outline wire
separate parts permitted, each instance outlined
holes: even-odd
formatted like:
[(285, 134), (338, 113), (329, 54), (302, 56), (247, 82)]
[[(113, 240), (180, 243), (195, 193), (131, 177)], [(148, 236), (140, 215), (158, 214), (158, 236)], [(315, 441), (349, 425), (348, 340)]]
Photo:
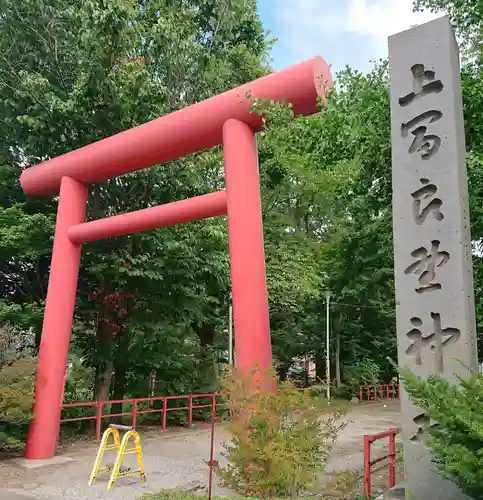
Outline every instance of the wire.
[(373, 309), (380, 310), (388, 307), (388, 304), (382, 303), (383, 302), (378, 302), (378, 304), (385, 307), (380, 307), (369, 305), (364, 305), (354, 304), (336, 301), (331, 301), (331, 304), (336, 305), (336, 304), (343, 305), (355, 308), (360, 308)]

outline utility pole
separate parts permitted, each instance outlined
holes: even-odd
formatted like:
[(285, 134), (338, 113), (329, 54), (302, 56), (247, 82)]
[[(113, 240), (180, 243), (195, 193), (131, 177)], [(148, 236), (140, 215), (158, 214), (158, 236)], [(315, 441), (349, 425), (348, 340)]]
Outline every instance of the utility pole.
[(330, 305), (331, 291), (329, 290), (325, 291), (326, 302), (326, 380), (327, 400), (329, 403), (331, 397), (330, 382), (330, 321)]

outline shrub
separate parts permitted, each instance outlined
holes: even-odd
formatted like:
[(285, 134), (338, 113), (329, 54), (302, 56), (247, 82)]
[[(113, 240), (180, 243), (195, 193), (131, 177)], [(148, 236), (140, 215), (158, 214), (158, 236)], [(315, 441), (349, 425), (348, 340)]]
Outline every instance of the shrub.
[(359, 394), (359, 390), (355, 391), (354, 389), (349, 387), (345, 385), (341, 385), (340, 387), (333, 387), (331, 390), (331, 397), (337, 399), (345, 400), (349, 400), (354, 396)]
[(35, 366), (35, 359), (28, 349), (24, 349), (18, 345), (18, 339), (14, 330), (10, 328), (1, 328), (0, 333), (0, 418), (3, 422), (0, 428), (0, 450), (7, 451), (22, 448), (25, 435), (26, 428), (32, 417), (32, 412)]
[[(320, 398), (311, 398), (309, 392), (297, 390), (292, 384), (278, 382), (275, 388), (275, 374), (250, 373), (248, 377), (236, 372), (225, 378), (223, 385), (233, 417), (228, 425), (233, 441), (225, 444), (225, 456), (229, 463), (217, 471), (225, 485), (247, 496), (279, 496), (292, 497), (311, 488), (315, 483), (317, 474), (322, 471), (333, 443), (344, 424), (340, 422), (342, 411), (329, 407), (326, 401)], [(258, 381), (257, 388), (253, 384), (254, 377)], [(265, 390), (272, 384), (272, 390)]]
[(433, 460), (437, 469), (442, 476), (456, 483), (461, 490), (475, 500), (483, 500), (483, 374), (475, 372), (471, 373), (468, 379), (460, 379), (459, 384), (453, 384), (437, 376), (432, 376), (425, 380), (420, 379), (406, 369), (401, 371), (401, 378), (413, 403), (424, 412), (424, 418), (429, 431), (426, 442), (433, 455)]
[(352, 395), (357, 395), (359, 392), (359, 387), (362, 385), (373, 385), (378, 383), (380, 379), (380, 367), (370, 359), (364, 358), (365, 359), (358, 360), (352, 364), (344, 367), (344, 381), (348, 391)]

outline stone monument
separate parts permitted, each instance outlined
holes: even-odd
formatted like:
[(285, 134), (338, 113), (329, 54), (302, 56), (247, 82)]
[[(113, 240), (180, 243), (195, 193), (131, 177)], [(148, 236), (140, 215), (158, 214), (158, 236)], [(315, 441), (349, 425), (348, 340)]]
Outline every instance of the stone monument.
[[(420, 377), (437, 374), (456, 382), (456, 375), (465, 376), (468, 370), (461, 365), (477, 369), (477, 355), (470, 229), (459, 53), (452, 27), (446, 16), (389, 37), (392, 149), (393, 210), (398, 358), (399, 366), (408, 366)], [(461, 500), (467, 497), (452, 484), (440, 478), (435, 471), (430, 454), (424, 443), (427, 430), (433, 424), (423, 412), (412, 404), (403, 389), (401, 396), (406, 496), (415, 500)]]

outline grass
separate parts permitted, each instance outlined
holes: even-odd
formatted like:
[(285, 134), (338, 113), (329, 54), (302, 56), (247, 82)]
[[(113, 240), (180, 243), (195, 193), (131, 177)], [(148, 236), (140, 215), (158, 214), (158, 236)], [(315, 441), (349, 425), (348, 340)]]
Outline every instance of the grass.
[[(194, 493), (183, 492), (172, 490), (163, 490), (157, 493), (147, 494), (140, 496), (138, 500), (199, 500), (205, 498), (209, 498), (205, 495), (198, 495)], [(342, 496), (338, 495), (339, 496), (324, 496), (323, 500), (364, 500), (364, 497), (360, 495), (353, 497)], [(254, 497), (242, 497), (236, 496), (236, 500), (254, 500)], [(227, 500), (229, 497), (217, 497), (213, 496), (211, 500)], [(276, 498), (272, 498), (272, 500), (287, 500), (289, 499)]]

